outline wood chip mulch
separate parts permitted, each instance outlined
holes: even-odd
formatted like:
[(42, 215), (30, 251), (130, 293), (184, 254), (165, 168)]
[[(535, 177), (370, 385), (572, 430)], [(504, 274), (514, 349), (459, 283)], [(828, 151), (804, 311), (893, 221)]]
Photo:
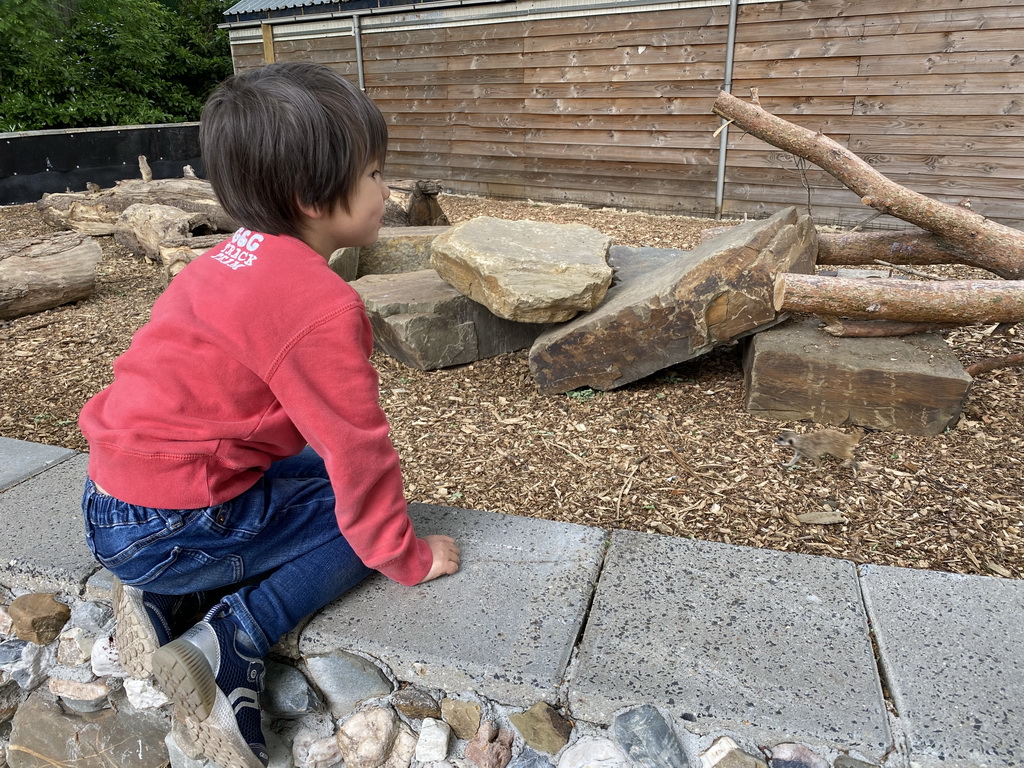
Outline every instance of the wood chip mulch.
[[(959, 423), (940, 437), (917, 437), (881, 432), (867, 433), (858, 451), (861, 468), (856, 476), (829, 458), (818, 468), (803, 462), (791, 470), (780, 466), (791, 454), (773, 443), (779, 429), (811, 430), (813, 425), (758, 421), (743, 410), (743, 378), (737, 347), (729, 346), (610, 393), (582, 390), (559, 396), (539, 396), (532, 382), (525, 351), (442, 371), (413, 371), (378, 352), (373, 358), (381, 373), (381, 396), (403, 464), (409, 500), (847, 559), (851, 561), (1024, 579), (1024, 412), (1020, 397), (1024, 374), (1020, 368), (999, 369), (977, 377)], [(84, 401), (110, 381), (112, 360), (125, 349), (163, 287), (160, 270), (105, 237), (95, 295), (78, 303), (0, 323), (0, 436), (87, 450), (75, 420)], [(720, 225), (717, 221), (443, 195), (441, 203), (452, 223), (476, 216), (588, 223), (623, 245), (691, 248), (700, 229)], [(972, 326), (944, 334), (964, 365), (989, 357), (1024, 352), (1024, 325), (1000, 335), (992, 327)], [(0, 207), (0, 239), (52, 232), (32, 205)]]

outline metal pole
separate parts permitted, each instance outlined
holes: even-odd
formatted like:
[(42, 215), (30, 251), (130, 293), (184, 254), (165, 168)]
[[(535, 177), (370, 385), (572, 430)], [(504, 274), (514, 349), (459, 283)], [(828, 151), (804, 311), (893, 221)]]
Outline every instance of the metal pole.
[[(728, 122), (723, 119), (721, 127), (716, 185), (715, 214), (715, 219), (721, 219), (724, 200), (724, 193), (727, 147), (728, 147)], [(724, 79), (722, 90), (731, 93), (735, 41), (739, 0), (730, 0), (730, 12), (728, 32)]]
[(352, 30), (354, 38), (358, 79), (358, 87), (365, 92), (365, 86), (361, 37), (361, 28), (360, 15), (352, 15)]

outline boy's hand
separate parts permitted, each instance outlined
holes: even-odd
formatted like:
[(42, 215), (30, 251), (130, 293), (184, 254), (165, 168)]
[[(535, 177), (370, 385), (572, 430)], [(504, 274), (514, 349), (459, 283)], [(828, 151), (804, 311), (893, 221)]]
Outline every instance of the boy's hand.
[(422, 537), (430, 546), (433, 556), (433, 564), (427, 575), (419, 583), (424, 583), (442, 576), (456, 573), (460, 566), (460, 551), (454, 540), (450, 537), (442, 535), (430, 535)]

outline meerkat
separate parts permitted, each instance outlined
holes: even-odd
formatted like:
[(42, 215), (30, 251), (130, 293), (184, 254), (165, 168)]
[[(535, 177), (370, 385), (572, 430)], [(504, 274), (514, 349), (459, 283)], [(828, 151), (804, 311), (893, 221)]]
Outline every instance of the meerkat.
[(438, 182), (426, 180), (421, 180), (416, 182), (410, 196), (406, 210), (409, 226), (444, 226), (450, 223), (436, 198), (443, 190)]
[(802, 456), (809, 457), (815, 466), (819, 465), (822, 457), (828, 455), (841, 459), (844, 466), (849, 466), (856, 476), (858, 465), (852, 453), (862, 439), (860, 434), (850, 434), (836, 430), (827, 429), (803, 435), (792, 431), (782, 431), (776, 441), (776, 445), (792, 447), (795, 451), (789, 462), (781, 465), (788, 468), (794, 467)]

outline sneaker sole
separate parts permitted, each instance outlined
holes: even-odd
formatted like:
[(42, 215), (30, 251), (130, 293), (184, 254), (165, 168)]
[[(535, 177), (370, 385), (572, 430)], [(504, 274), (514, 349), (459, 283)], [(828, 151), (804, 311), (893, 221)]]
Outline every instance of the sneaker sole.
[(218, 689), (213, 672), (206, 658), (198, 648), (182, 638), (160, 647), (153, 657), (153, 671), (155, 680), (164, 693), (169, 696), (175, 705), (175, 711), (196, 746), (206, 757), (224, 768), (265, 768), (240, 734), (231, 705), (226, 696)]
[(121, 665), (133, 678), (148, 679), (152, 676), (152, 656), (160, 646), (158, 638), (150, 622), (143, 601), (143, 594), (141, 590), (126, 587), (114, 576), (112, 591), (112, 601), (115, 607), (115, 640)]

